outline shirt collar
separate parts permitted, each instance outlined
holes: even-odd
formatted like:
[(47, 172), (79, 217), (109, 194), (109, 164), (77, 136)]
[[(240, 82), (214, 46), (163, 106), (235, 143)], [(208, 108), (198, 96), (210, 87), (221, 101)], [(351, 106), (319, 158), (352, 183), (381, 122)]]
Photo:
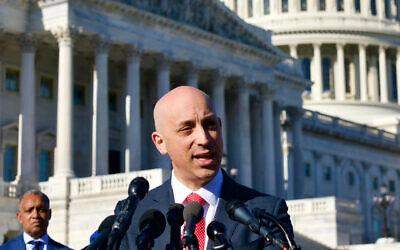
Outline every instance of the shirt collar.
[(23, 233), (23, 237), (25, 244), (27, 244), (32, 241), (40, 241), (44, 243), (46, 245), (48, 245), (49, 238), (47, 233), (43, 235), (43, 236), (38, 239), (34, 239), (28, 234), (24, 232)]
[(171, 184), (173, 190), (175, 202), (183, 204), (187, 196), (191, 193), (195, 193), (201, 196), (208, 204), (212, 206), (216, 206), (221, 192), (222, 187), (223, 177), (221, 169), (219, 169), (217, 173), (213, 179), (209, 183), (202, 187), (198, 190), (194, 191), (190, 189), (180, 182), (176, 177), (174, 173), (174, 170), (172, 171)]

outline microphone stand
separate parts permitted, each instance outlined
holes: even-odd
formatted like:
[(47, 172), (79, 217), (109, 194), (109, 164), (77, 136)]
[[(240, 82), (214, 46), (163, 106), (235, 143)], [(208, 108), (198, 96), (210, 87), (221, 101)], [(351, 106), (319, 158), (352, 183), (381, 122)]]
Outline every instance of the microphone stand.
[[(288, 250), (301, 250), (301, 248), (296, 246), (296, 244), (290, 238), (288, 234), (282, 225), (277, 218), (269, 213), (262, 209), (254, 208), (252, 211), (256, 217), (258, 217), (260, 221), (260, 223), (263, 223), (262, 219), (269, 220), (273, 222), (280, 230), (284, 235), (289, 245), (289, 246)], [(275, 244), (273, 237), (272, 240), (268, 237), (270, 235), (268, 234), (267, 233), (266, 238), (267, 240), (272, 241), (273, 244)], [(285, 248), (283, 249), (288, 249), (286, 248)]]
[(190, 248), (188, 249), (190, 250), (199, 250), (198, 240), (195, 234), (190, 234), (192, 235), (187, 235), (183, 237), (182, 241), (184, 249), (186, 247)]
[(180, 226), (176, 224), (172, 224), (171, 227), (170, 239), (170, 243), (166, 245), (166, 250), (180, 250), (182, 249), (181, 245), (180, 234)]

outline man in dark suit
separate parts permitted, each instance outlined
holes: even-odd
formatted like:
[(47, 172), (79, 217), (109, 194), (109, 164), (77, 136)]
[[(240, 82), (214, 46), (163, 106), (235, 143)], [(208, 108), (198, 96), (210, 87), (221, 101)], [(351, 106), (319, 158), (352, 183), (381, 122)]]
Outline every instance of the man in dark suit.
[(0, 250), (41, 250), (45, 249), (50, 250), (60, 249), (64, 250), (71, 249), (53, 240), (48, 236), (47, 231), (48, 224), (51, 217), (51, 211), (48, 197), (40, 191), (36, 190), (30, 190), (25, 193), (20, 200), (19, 210), (16, 215), (19, 222), (22, 226), (24, 232), (19, 236), (11, 240), (0, 246)]
[[(221, 121), (215, 113), (211, 99), (203, 91), (187, 86), (181, 86), (170, 91), (159, 100), (154, 109), (154, 117), (156, 130), (152, 135), (152, 139), (159, 152), (164, 155), (168, 154), (171, 160), (173, 169), (171, 179), (167, 181), (161, 186), (150, 191), (148, 195), (140, 202), (134, 215), (130, 226), (121, 243), (121, 249), (136, 249), (136, 239), (139, 232), (138, 222), (142, 214), (149, 209), (154, 208), (166, 213), (171, 203), (180, 203), (184, 205), (196, 199), (204, 206), (204, 217), (196, 226), (196, 235), (199, 240), (199, 250), (212, 249), (213, 243), (204, 233), (204, 228), (213, 220), (219, 221), (225, 225), (227, 238), (231, 241), (234, 249), (263, 249), (264, 243), (258, 236), (252, 233), (244, 226), (231, 220), (225, 212), (225, 204), (231, 200), (239, 200), (244, 202), (251, 208), (261, 208), (274, 215), (282, 222), (289, 234), (293, 239), (293, 232), (285, 201), (276, 197), (260, 193), (254, 190), (234, 182), (220, 167), (223, 150), (221, 126)], [(166, 227), (164, 233), (155, 240), (154, 249), (164, 249), (170, 238), (170, 228)], [(278, 233), (275, 235), (284, 240), (283, 235)], [(268, 225), (273, 232), (276, 228), (272, 225)], [(264, 249), (274, 249), (271, 245)]]

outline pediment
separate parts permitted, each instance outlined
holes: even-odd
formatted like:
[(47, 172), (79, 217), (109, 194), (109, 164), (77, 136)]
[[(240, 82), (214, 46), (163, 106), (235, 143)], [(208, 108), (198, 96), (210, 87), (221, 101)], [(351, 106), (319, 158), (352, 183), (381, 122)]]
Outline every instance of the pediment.
[(174, 21), (182, 23), (222, 37), (231, 40), (275, 54), (277, 54), (270, 42), (269, 38), (270, 34), (266, 31), (251, 25), (245, 22), (229, 9), (220, 0), (115, 0), (113, 1), (129, 5), (135, 8), (170, 19)]

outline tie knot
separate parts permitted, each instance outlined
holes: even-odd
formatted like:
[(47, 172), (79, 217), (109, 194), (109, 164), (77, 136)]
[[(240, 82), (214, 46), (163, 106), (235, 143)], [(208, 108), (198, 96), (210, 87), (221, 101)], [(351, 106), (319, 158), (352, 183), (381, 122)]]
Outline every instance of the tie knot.
[(33, 250), (39, 250), (42, 244), (43, 243), (39, 240), (35, 241), (36, 240), (33, 240), (28, 243), (32, 245), (33, 245)]
[(187, 196), (186, 200), (188, 203), (193, 202), (197, 202), (201, 204), (202, 205), (206, 204), (207, 202), (199, 195), (195, 193), (192, 193)]

